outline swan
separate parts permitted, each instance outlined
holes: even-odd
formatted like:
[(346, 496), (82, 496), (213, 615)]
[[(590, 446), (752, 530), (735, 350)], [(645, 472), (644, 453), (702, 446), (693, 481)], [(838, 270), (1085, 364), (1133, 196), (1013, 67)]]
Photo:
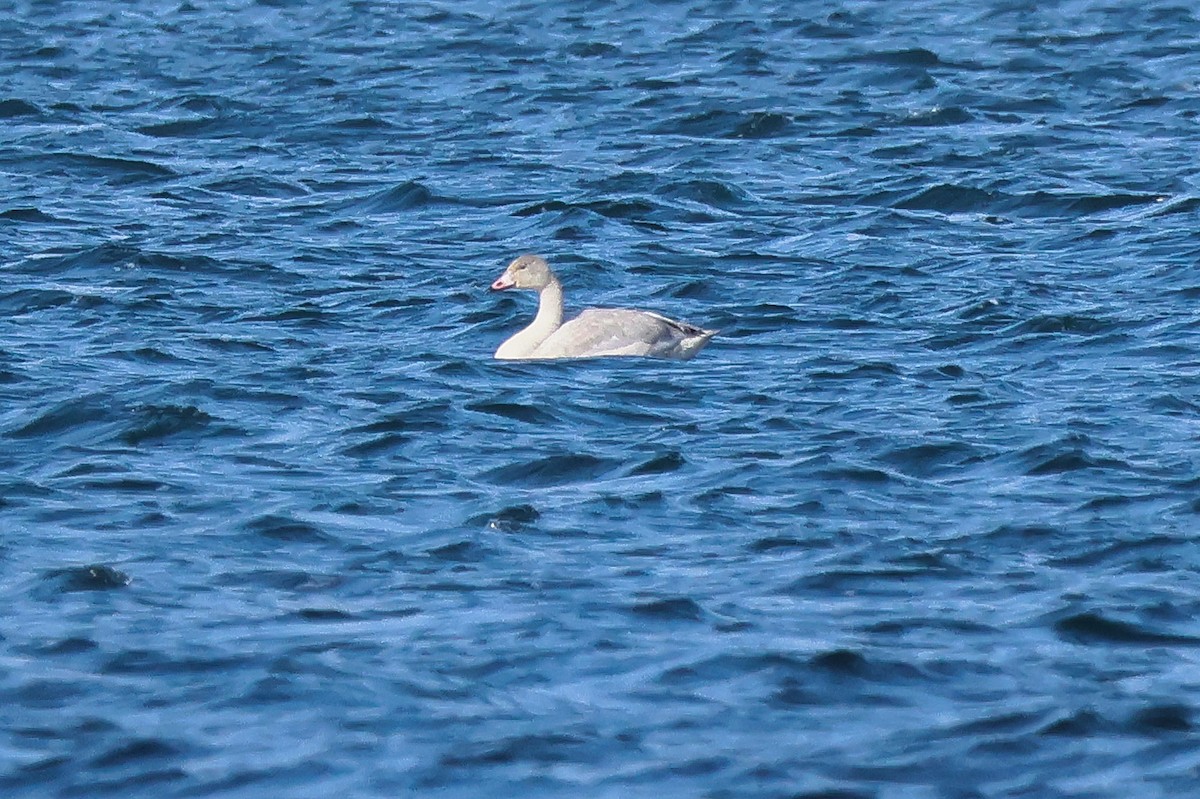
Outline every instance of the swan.
[(563, 287), (544, 258), (530, 253), (516, 257), (491, 285), (491, 290), (498, 291), (514, 288), (539, 291), (538, 310), (533, 322), (503, 342), (494, 354), (496, 359), (548, 359), (614, 356), (642, 356), (685, 360), (694, 356), (719, 331), (705, 329), (649, 312), (625, 309), (588, 309), (569, 321), (563, 322)]

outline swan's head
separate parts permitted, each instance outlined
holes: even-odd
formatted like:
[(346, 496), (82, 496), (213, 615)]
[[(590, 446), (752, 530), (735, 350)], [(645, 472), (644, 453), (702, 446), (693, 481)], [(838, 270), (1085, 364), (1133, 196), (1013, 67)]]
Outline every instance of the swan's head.
[(502, 290), (511, 288), (541, 290), (554, 281), (554, 276), (550, 269), (546, 260), (536, 255), (526, 254), (518, 257), (510, 263), (502, 275), (491, 284), (491, 290)]

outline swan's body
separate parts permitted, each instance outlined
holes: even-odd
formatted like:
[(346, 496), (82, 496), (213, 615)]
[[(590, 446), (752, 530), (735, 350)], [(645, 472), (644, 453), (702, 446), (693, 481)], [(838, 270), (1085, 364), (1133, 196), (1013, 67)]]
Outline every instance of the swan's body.
[(491, 287), (494, 291), (515, 288), (538, 290), (540, 306), (533, 322), (500, 345), (495, 354), (496, 359), (548, 359), (616, 356), (637, 356), (684, 359), (694, 356), (717, 332), (667, 318), (651, 312), (623, 309), (589, 309), (563, 324), (563, 293), (561, 284), (544, 259), (534, 255), (523, 255), (514, 260)]

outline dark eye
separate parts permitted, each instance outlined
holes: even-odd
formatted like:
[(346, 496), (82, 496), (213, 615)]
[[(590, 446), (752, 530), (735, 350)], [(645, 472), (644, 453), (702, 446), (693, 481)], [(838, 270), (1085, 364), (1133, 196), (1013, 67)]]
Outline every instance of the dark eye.
[(517, 266), (516, 267), (516, 271), (521, 271), (526, 269), (527, 268), (527, 264), (521, 264)]

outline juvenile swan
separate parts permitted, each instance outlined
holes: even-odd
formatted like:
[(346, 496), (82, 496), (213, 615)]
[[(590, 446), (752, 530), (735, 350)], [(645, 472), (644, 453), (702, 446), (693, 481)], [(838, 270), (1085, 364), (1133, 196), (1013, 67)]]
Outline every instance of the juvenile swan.
[(563, 324), (563, 292), (561, 284), (544, 259), (536, 255), (527, 254), (517, 257), (491, 285), (493, 291), (515, 288), (539, 291), (539, 307), (533, 322), (502, 343), (495, 353), (496, 359), (546, 359), (612, 356), (641, 356), (680, 359), (692, 358), (717, 332), (667, 318), (654, 313), (625, 309), (589, 309)]

